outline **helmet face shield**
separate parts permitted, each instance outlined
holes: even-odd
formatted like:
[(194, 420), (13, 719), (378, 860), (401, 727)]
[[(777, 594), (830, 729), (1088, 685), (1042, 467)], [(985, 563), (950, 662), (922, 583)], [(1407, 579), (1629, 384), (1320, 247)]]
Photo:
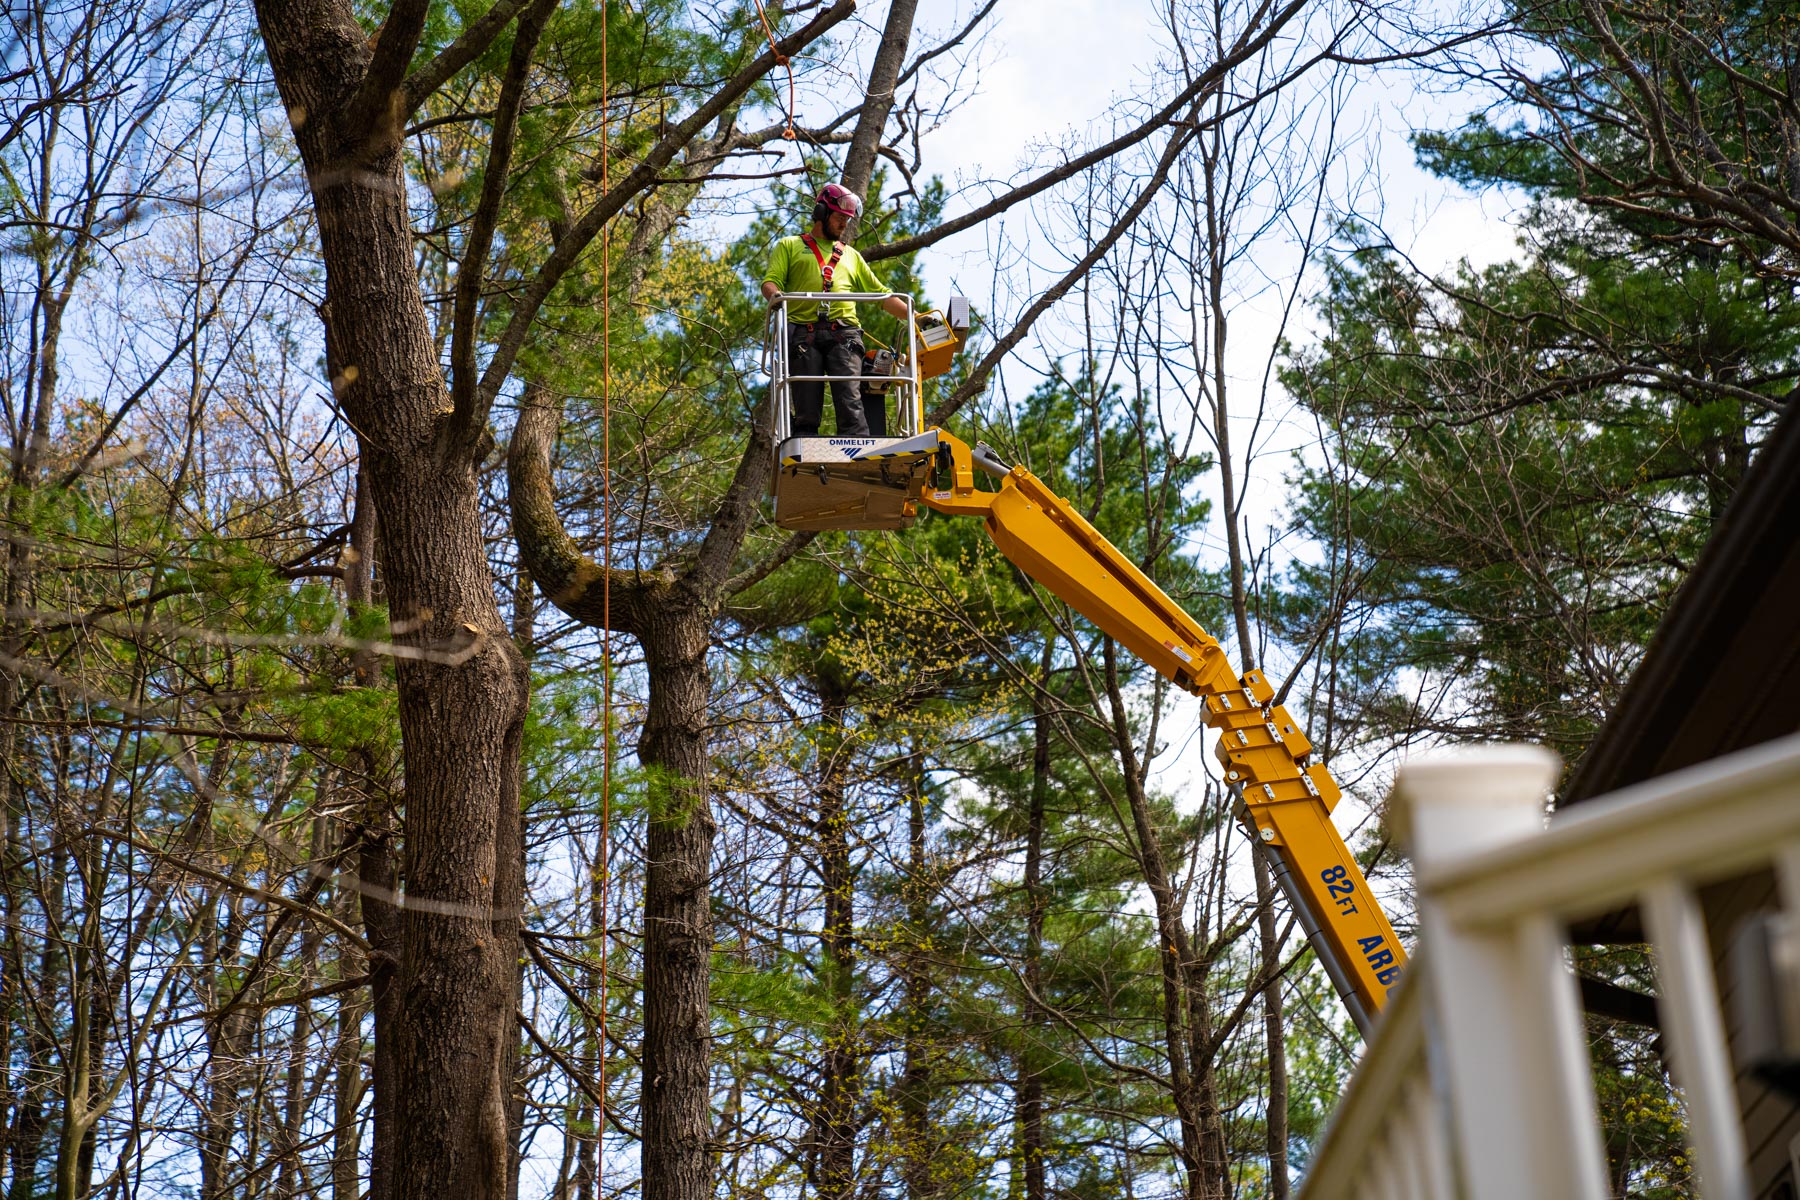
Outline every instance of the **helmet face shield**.
[(862, 204), (861, 198), (843, 186), (836, 184), (829, 184), (818, 194), (817, 201), (828, 210), (853, 219), (860, 215)]

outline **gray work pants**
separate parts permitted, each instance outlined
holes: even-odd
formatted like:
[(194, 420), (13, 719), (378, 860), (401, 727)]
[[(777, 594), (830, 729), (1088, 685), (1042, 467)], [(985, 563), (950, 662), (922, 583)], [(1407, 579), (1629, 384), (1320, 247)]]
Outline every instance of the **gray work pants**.
[[(789, 370), (792, 375), (829, 375), (847, 377), (831, 384), (838, 437), (869, 437), (869, 432), (862, 401), (860, 380), (864, 350), (861, 328), (839, 321), (823, 321), (810, 324), (796, 324), (789, 327)], [(790, 385), (792, 404), (792, 435), (802, 437), (818, 436), (822, 414), (824, 385), (819, 382), (795, 382)]]

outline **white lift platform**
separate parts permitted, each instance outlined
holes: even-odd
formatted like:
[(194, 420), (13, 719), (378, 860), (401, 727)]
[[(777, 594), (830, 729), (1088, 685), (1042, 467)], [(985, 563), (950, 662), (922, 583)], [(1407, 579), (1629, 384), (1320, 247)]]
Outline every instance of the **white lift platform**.
[(792, 530), (898, 530), (910, 526), (916, 514), (915, 497), (938, 460), (939, 439), (936, 430), (923, 430), (922, 354), (946, 360), (960, 340), (936, 313), (924, 336), (940, 338), (940, 345), (921, 345), (921, 327), (907, 296), (907, 346), (895, 348), (895, 374), (854, 376), (859, 385), (867, 381), (885, 384), (885, 401), (893, 410), (896, 436), (850, 438), (817, 436), (797, 437), (792, 434), (792, 384), (816, 381), (826, 387), (822, 410), (831, 413), (830, 385), (847, 377), (823, 375), (793, 375), (788, 358), (788, 302), (878, 302), (889, 298), (889, 293), (796, 293), (783, 294), (771, 308), (762, 363), (770, 378), (777, 458), (772, 487), (777, 525)]

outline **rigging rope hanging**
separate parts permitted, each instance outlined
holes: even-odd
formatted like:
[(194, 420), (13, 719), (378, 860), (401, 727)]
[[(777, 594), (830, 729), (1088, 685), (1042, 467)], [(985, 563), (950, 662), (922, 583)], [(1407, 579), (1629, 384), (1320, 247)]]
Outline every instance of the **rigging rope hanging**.
[(789, 99), (785, 115), (786, 123), (782, 136), (784, 140), (797, 140), (798, 136), (794, 124), (795, 98), (795, 82), (790, 57), (780, 52), (762, 0), (756, 0), (757, 10), (776, 64), (785, 68), (788, 80)]

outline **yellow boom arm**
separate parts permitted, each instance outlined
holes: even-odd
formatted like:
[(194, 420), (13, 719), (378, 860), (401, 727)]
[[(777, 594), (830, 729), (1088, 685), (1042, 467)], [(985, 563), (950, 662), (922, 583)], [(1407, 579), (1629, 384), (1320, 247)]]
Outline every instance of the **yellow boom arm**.
[[(1243, 805), (1239, 820), (1274, 853), (1276, 871), (1314, 948), (1365, 1037), (1405, 965), (1405, 954), (1329, 814), (1342, 794), (1324, 765), (1309, 763), (1311, 745), (1258, 671), (1238, 675), (1218, 642), (1064, 500), (1023, 467), (1007, 468), (986, 451), (938, 430), (940, 454), (948, 458), (950, 488), (924, 487), (918, 499), (939, 513), (982, 516), (991, 539), (1023, 571), (1179, 686), (1204, 699), (1208, 725), (1220, 733), (1218, 752), (1226, 778)], [(973, 471), (976, 466), (1000, 478), (996, 492), (976, 491)]]

